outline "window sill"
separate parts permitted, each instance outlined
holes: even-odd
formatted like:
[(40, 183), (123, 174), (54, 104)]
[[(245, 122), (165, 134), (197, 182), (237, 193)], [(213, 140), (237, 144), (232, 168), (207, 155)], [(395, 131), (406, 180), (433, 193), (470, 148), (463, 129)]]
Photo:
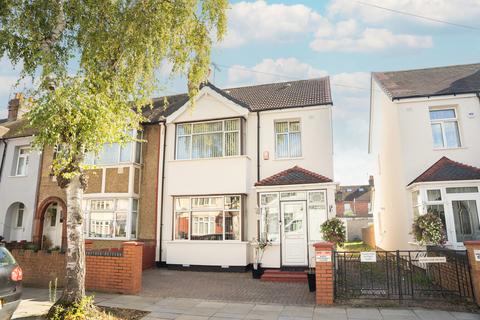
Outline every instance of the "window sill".
[(275, 158), (272, 160), (277, 161), (281, 161), (302, 160), (304, 159), (303, 155), (302, 157), (297, 157), (281, 158)]
[(170, 240), (169, 243), (184, 244), (248, 244), (248, 241), (234, 240)]
[(235, 156), (231, 156), (217, 157), (206, 158), (186, 159), (178, 159), (168, 160), (168, 162), (176, 163), (183, 162), (205, 161), (217, 160), (236, 159), (242, 159), (242, 158), (251, 160), (250, 159), (250, 157), (246, 155), (239, 155)]
[(469, 149), (465, 146), (460, 146), (462, 147), (455, 147), (447, 148), (449, 147), (441, 148), (433, 148), (433, 151), (443, 151), (456, 150)]
[(7, 177), (12, 178), (24, 178), (28, 176), (27, 174), (25, 175), (10, 175)]

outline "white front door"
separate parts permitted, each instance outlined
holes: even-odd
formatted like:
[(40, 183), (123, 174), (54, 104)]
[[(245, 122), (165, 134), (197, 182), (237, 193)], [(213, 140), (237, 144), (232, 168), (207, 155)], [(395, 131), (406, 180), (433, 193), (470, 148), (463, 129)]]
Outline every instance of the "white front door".
[(281, 202), (282, 228), (282, 265), (289, 266), (306, 266), (308, 263), (307, 248), (307, 237), (306, 214), (306, 201), (295, 201), (293, 202)]
[(56, 203), (52, 203), (47, 209), (45, 214), (44, 219), (42, 246), (45, 249), (51, 249), (57, 247), (61, 247), (62, 235), (62, 231), (61, 216), (62, 214), (61, 209)]

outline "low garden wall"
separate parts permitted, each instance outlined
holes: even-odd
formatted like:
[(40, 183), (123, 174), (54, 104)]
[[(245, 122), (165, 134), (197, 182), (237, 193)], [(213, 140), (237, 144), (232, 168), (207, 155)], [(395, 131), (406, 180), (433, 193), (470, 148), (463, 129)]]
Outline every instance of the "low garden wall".
[[(90, 250), (88, 241), (86, 243), (86, 289), (95, 291), (130, 294), (136, 294), (140, 292), (141, 288), (142, 277), (143, 243), (135, 242), (123, 242), (121, 250)], [(64, 285), (66, 261), (65, 263), (65, 253), (54, 252), (13, 249), (12, 253), (24, 272), (24, 278), (23, 283), (28, 286), (43, 287), (48, 287), (49, 283), (57, 280), (58, 288)]]

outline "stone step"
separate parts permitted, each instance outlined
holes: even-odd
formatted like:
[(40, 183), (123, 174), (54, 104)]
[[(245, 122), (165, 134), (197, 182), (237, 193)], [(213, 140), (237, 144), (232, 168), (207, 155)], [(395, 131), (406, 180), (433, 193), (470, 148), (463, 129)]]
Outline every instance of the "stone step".
[(267, 269), (264, 273), (261, 278), (261, 281), (280, 282), (294, 282), (307, 283), (308, 281), (307, 274), (306, 272), (298, 271), (285, 271), (273, 269)]

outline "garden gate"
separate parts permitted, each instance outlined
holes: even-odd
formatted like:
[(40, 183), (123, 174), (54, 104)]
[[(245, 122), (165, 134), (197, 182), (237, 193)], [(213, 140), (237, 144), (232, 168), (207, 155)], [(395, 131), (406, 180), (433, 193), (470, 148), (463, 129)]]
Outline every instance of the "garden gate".
[(430, 248), (426, 250), (396, 251), (378, 251), (367, 253), (334, 251), (335, 285), (335, 296), (339, 299), (396, 299), (400, 300), (423, 299), (474, 301), (474, 297), (469, 262), (465, 251)]

